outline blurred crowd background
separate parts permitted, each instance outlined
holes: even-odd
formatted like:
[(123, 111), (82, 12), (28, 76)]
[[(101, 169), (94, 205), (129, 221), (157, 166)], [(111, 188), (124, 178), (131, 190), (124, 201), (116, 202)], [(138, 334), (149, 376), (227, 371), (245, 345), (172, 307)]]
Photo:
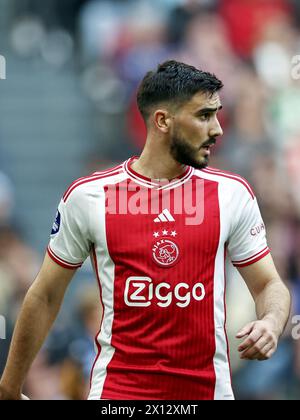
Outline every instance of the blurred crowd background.
[[(7, 340), (0, 340), (0, 376), (3, 369), (14, 324), (25, 293), (37, 274), (47, 245), (57, 205), (66, 188), (73, 180), (97, 170), (105, 169), (141, 152), (145, 139), (145, 129), (137, 110), (135, 96), (138, 83), (147, 71), (166, 59), (174, 58), (215, 73), (225, 84), (222, 99), (224, 107), (221, 118), (225, 134), (218, 146), (211, 166), (239, 173), (248, 179), (254, 186), (268, 230), (269, 241), (279, 272), (293, 294), (293, 315), (300, 313), (300, 78), (291, 59), (300, 54), (300, 2), (295, 0), (0, 0), (0, 54), (6, 58), (6, 80), (0, 80), (0, 314), (6, 317)], [(67, 294), (64, 306), (54, 329), (29, 374), (25, 391), (34, 399), (85, 399), (89, 387), (89, 372), (95, 356), (93, 342), (101, 315), (99, 296), (88, 261), (77, 275)], [(242, 281), (232, 267), (228, 267), (228, 331), (232, 349), (233, 386), (238, 399), (300, 399), (300, 340), (293, 340), (291, 320), (275, 357), (264, 363), (239, 362), (235, 334), (243, 324), (255, 318), (253, 303)]]

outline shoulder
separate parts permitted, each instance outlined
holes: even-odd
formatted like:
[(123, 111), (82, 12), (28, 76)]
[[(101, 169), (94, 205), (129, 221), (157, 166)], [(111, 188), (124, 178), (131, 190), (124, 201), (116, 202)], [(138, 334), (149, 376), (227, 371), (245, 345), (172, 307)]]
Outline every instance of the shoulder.
[(63, 198), (64, 203), (65, 203), (72, 199), (73, 200), (77, 198), (82, 198), (89, 193), (91, 189), (96, 188), (100, 183), (104, 185), (115, 177), (123, 172), (123, 166), (124, 165), (120, 164), (116, 166), (109, 169), (93, 173), (87, 176), (78, 179), (73, 182), (64, 193)]
[(234, 195), (239, 195), (244, 196), (246, 195), (254, 200), (255, 196), (253, 189), (249, 182), (244, 178), (238, 174), (213, 168), (208, 166), (207, 168), (200, 170), (195, 170), (195, 175), (201, 178), (217, 182), (223, 186), (226, 190), (231, 190)]

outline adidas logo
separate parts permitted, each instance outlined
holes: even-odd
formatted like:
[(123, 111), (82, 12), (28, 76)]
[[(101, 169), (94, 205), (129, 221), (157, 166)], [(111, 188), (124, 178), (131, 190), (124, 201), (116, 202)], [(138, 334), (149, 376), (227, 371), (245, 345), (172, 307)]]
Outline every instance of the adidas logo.
[(170, 222), (175, 222), (175, 220), (171, 214), (168, 209), (165, 209), (154, 221), (155, 223)]

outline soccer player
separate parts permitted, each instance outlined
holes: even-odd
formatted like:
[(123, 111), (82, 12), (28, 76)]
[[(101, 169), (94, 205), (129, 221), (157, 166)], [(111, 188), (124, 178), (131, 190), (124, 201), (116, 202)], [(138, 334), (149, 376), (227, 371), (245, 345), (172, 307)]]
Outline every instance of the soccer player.
[(89, 399), (178, 400), (233, 399), (225, 323), (225, 266), (228, 258), (237, 267), (248, 287), (256, 304), (257, 320), (246, 325), (236, 336), (242, 341), (238, 349), (242, 359), (266, 361), (274, 354), (288, 319), (290, 308), (290, 295), (277, 273), (266, 240), (266, 233), (255, 196), (248, 182), (239, 176), (208, 167), (212, 147), (223, 133), (218, 120), (218, 112), (222, 108), (219, 93), (223, 85), (215, 76), (179, 62), (169, 61), (158, 66), (157, 70), (146, 75), (138, 90), (138, 105), (148, 129), (147, 141), (140, 157), (133, 157), (118, 166), (75, 181), (65, 193), (59, 206), (46, 257), (40, 272), (26, 297), (15, 331), (7, 364), (0, 385), (0, 399), (20, 399), (26, 374), (58, 314), (66, 289), (75, 273), (90, 255), (98, 282), (104, 312), (96, 342), (98, 352), (91, 374), (91, 387)]

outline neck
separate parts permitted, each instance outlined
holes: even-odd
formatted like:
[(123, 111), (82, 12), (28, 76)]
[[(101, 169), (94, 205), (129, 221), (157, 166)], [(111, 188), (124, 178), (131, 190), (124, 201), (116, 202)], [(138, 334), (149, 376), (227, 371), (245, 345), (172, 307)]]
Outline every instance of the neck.
[(169, 142), (162, 143), (157, 139), (152, 139), (148, 137), (145, 147), (139, 159), (132, 164), (132, 169), (141, 175), (150, 178), (154, 180), (163, 179), (167, 179), (171, 180), (181, 175), (185, 172), (186, 168), (185, 166), (178, 162), (171, 156)]

